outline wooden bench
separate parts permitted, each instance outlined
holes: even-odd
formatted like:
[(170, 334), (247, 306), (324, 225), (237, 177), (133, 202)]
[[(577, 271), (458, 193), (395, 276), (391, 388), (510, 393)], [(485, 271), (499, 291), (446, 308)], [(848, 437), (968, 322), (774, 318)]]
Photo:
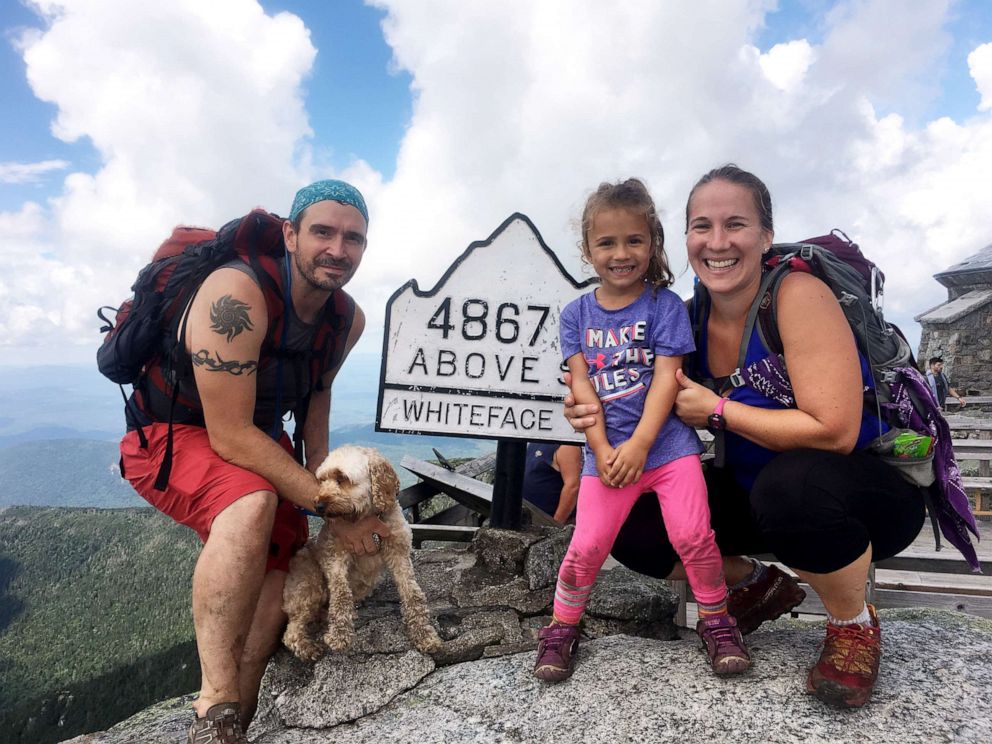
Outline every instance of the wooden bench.
[[(470, 541), (478, 528), (478, 524), (449, 524), (463, 520), (466, 514), (475, 515), (480, 519), (491, 515), (493, 486), (473, 477), (495, 467), (495, 453), (469, 462), (452, 470), (407, 456), (402, 459), (401, 466), (421, 478), (421, 482), (400, 492), (399, 501), (402, 508), (414, 511), (414, 522), (411, 526), (415, 545), (419, 546), (424, 540)], [(456, 501), (457, 505), (421, 522), (416, 514), (422, 502), (442, 492)], [(549, 526), (558, 525), (550, 516), (525, 500), (522, 507), (529, 513), (532, 524)]]
[(949, 396), (946, 401), (946, 406), (948, 411), (960, 412), (964, 410), (979, 408), (983, 410), (992, 404), (992, 396), (974, 395), (964, 395), (966, 405), (961, 407), (956, 398)]

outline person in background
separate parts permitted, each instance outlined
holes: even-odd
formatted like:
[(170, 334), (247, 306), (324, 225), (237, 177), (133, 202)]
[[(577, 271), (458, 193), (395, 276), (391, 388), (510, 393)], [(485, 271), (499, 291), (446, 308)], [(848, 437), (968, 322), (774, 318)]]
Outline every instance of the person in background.
[(929, 369), (926, 374), (926, 377), (931, 389), (941, 409), (946, 411), (946, 400), (949, 394), (958, 400), (959, 406), (964, 407), (966, 404), (965, 398), (960, 395), (956, 389), (951, 386), (947, 377), (943, 372), (944, 366), (944, 360), (939, 356), (934, 356), (929, 359), (928, 363)]
[(579, 446), (542, 442), (528, 443), (523, 486), (523, 498), (554, 518), (559, 524), (564, 524), (573, 519), (578, 496), (582, 464), (582, 450)]

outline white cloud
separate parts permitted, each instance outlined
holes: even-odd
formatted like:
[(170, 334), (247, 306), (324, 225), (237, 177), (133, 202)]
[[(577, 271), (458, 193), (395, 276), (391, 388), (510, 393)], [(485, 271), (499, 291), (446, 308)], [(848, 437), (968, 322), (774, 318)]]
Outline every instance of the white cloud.
[[(770, 2), (635, 3), (609, 7), (592, 1), (570, 3), (566, 14), (557, 3), (508, 2), (471, 10), (458, 0), (423, 2), (377, 0), (389, 13), (384, 27), (398, 66), (410, 72), (417, 98), (394, 178), (377, 193), (374, 243), (389, 251), (390, 266), (371, 271), (373, 253), (355, 282), (359, 298), (393, 275), (392, 287), (413, 276), (428, 286), (471, 240), (483, 238), (513, 210), (527, 212), (570, 268), (579, 271), (572, 222), (588, 192), (600, 181), (636, 174), (645, 178), (664, 212), (673, 266), (685, 266), (681, 215), (690, 186), (706, 170), (729, 160), (756, 171), (773, 189), (779, 238), (798, 239), (844, 227), (887, 272), (890, 313), (914, 336), (913, 314), (942, 301), (945, 292), (930, 276), (992, 240), (992, 219), (980, 181), (992, 167), (992, 133), (982, 122), (937, 122), (920, 128), (909, 125), (934, 98), (950, 38), (944, 29), (948, 2), (923, 3), (909, 15), (899, 0), (861, 0), (837, 3), (823, 20), (823, 42), (793, 41), (762, 52), (753, 43)], [(685, 274), (676, 287), (687, 292), (690, 278)]]
[(984, 111), (992, 110), (992, 43), (986, 43), (973, 50), (968, 57), (969, 72), (975, 81), (981, 100), (978, 109)]
[[(122, 300), (138, 269), (172, 226), (179, 223), (217, 225), (260, 204), (285, 213), (295, 189), (308, 175), (307, 137), (311, 134), (302, 89), (317, 53), (300, 18), (285, 13), (269, 16), (252, 0), (177, 0), (167, 3), (134, 3), (123, 0), (47, 0), (33, 5), (46, 19), (46, 29), (25, 32), (16, 43), (26, 63), (28, 81), (37, 97), (58, 107), (52, 133), (67, 142), (87, 137), (99, 154), (102, 164), (95, 173), (74, 172), (65, 177), (63, 192), (48, 205), (48, 229), (19, 267), (18, 280), (3, 285), (4, 306), (0, 313), (0, 343), (9, 346), (60, 339), (65, 343), (97, 343), (95, 308)], [(0, 233), (0, 254), (20, 254), (24, 247)]]
[[(950, 40), (945, 30), (948, 1), (922, 3), (906, 14), (902, 0), (852, 0), (837, 3), (821, 20), (822, 40), (815, 46), (803, 40), (757, 50), (756, 39), (772, 0), (700, 0), (692, 4), (637, 2), (609, 5), (593, 0), (466, 3), (461, 0), (373, 0), (388, 13), (383, 28), (397, 67), (412, 75), (413, 109), (391, 181), (359, 161), (344, 173), (365, 191), (371, 210), (370, 249), (350, 289), (370, 316), (365, 348), (375, 351), (387, 296), (411, 277), (427, 288), (471, 241), (484, 238), (513, 211), (527, 212), (569, 269), (580, 272), (573, 222), (587, 193), (601, 181), (637, 174), (647, 181), (662, 209), (673, 267), (685, 267), (682, 213), (687, 192), (704, 170), (731, 160), (755, 171), (773, 190), (778, 238), (797, 239), (841, 227), (887, 272), (889, 312), (913, 335), (912, 315), (941, 301), (945, 292), (930, 276), (992, 241), (992, 221), (983, 180), (992, 169), (992, 122), (982, 118), (913, 124), (936, 98)], [(300, 91), (315, 56), (306, 30), (295, 16), (267, 16), (252, 2), (139, 4), (98, 0), (89, 3), (47, 2), (52, 28), (23, 40), (30, 81), (38, 95), (59, 107), (54, 132), (66, 139), (90, 137), (105, 162), (97, 173), (72, 173), (51, 210), (34, 270), (66, 278), (54, 300), (12, 285), (6, 289), (28, 308), (7, 324), (0, 315), (0, 339), (10, 340), (10, 326), (50, 324), (65, 337), (92, 332), (91, 309), (120, 295), (149, 250), (175, 222), (217, 224), (258, 204), (284, 210), (294, 189), (312, 170), (307, 152), (309, 129)], [(688, 273), (675, 288), (688, 291)]]
[(778, 89), (784, 91), (791, 91), (801, 84), (808, 69), (815, 59), (815, 52), (806, 39), (774, 45), (767, 53), (759, 55), (759, 64), (766, 78)]
[[(0, 235), (11, 237), (11, 243), (0, 243), (0, 250), (15, 248), (16, 242), (38, 234), (43, 230), (45, 219), (42, 208), (39, 204), (32, 202), (24, 203), (19, 212), (0, 212)], [(0, 256), (6, 255), (0, 252)]]
[(47, 173), (68, 168), (70, 164), (63, 160), (47, 160), (33, 163), (0, 162), (0, 183), (19, 184), (37, 182)]

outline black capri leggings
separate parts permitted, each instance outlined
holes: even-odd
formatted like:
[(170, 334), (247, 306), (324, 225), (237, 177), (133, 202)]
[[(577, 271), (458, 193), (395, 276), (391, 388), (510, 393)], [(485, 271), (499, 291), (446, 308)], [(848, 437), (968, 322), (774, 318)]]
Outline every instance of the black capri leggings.
[[(922, 490), (904, 480), (895, 469), (870, 454), (858, 453), (844, 455), (820, 450), (802, 449), (782, 453), (763, 468), (750, 494), (736, 482), (729, 470), (707, 467), (705, 472), (712, 525), (721, 554), (728, 556), (769, 552), (790, 568), (826, 574), (849, 565), (871, 545), (873, 561), (895, 556), (910, 544), (920, 532), (926, 514)], [(679, 559), (668, 539), (655, 495), (643, 494), (618, 534), (612, 553), (619, 562), (635, 571), (659, 578), (668, 576)]]

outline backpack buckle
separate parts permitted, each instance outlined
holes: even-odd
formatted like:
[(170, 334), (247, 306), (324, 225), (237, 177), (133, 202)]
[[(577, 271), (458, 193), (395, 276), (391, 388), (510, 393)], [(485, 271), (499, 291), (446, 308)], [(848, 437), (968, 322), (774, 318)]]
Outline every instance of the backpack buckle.
[(799, 254), (802, 259), (808, 262), (813, 259), (813, 246), (807, 244), (803, 244), (800, 249)]
[(740, 368), (736, 368), (734, 372), (729, 375), (728, 379), (731, 384), (734, 388), (740, 388), (746, 384), (742, 374)]

